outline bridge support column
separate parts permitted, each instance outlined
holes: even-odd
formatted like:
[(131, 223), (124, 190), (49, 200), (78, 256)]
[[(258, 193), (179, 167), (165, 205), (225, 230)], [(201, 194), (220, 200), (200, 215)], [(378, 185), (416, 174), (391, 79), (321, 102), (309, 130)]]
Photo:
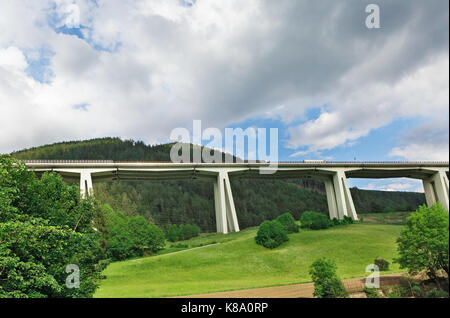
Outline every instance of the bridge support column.
[(445, 171), (438, 171), (431, 177), (429, 179), (423, 180), (423, 187), (424, 187), (427, 204), (429, 206), (436, 202), (440, 202), (443, 207), (449, 212), (449, 181)]
[(333, 182), (331, 177), (330, 179), (326, 179), (324, 180), (326, 193), (328, 205), (330, 219), (339, 218), (338, 213), (337, 205), (336, 201), (336, 197)]
[(217, 176), (217, 179), (214, 185), (215, 208), (217, 232), (226, 234), (230, 232), (238, 232), (239, 228), (231, 187), (228, 175), (228, 173), (224, 171), (220, 171)]
[(93, 186), (91, 173), (86, 171), (81, 171), (80, 174), (80, 189), (81, 197), (84, 198), (93, 195)]
[(327, 197), (330, 218), (333, 219), (334, 218), (343, 219), (345, 215), (350, 217), (354, 220), (358, 220), (356, 212), (347, 180), (344, 170), (338, 169), (333, 170), (333, 175), (329, 179), (325, 179), (325, 185)]

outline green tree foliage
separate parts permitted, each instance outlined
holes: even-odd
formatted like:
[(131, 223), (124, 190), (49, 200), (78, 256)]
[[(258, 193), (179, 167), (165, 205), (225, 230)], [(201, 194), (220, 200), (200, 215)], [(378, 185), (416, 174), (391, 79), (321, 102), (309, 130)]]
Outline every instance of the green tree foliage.
[(351, 217), (347, 216), (344, 216), (343, 221), (344, 224), (353, 224), (354, 222), (354, 221)]
[(380, 257), (378, 257), (374, 260), (374, 264), (377, 265), (380, 271), (388, 271), (390, 263), (386, 260)]
[(164, 247), (165, 236), (162, 230), (155, 225), (149, 222), (143, 216), (137, 216), (129, 217), (120, 212), (114, 211), (109, 205), (103, 205), (102, 209), (106, 217), (106, 226), (105, 237), (107, 253), (109, 257), (115, 260), (121, 260), (133, 257), (143, 256), (145, 251), (152, 252), (156, 252)]
[(180, 235), (178, 226), (174, 224), (170, 225), (169, 226), (166, 235), (167, 240), (171, 242), (174, 242), (179, 241)]
[(185, 240), (198, 236), (199, 232), (200, 231), (198, 226), (190, 224), (185, 224), (187, 225), (180, 225), (179, 229), (180, 235), (180, 239)]
[(388, 191), (362, 190), (355, 187), (350, 189), (352, 197), (356, 210), (357, 211), (368, 213), (380, 213), (398, 211), (398, 212), (403, 211), (410, 212), (416, 210), (421, 205), (425, 204), (425, 197), (423, 193), (409, 192), (404, 191), (400, 192)]
[(284, 229), (280, 222), (274, 220), (272, 221), (264, 221), (259, 227), (257, 232), (257, 236), (255, 238), (256, 243), (270, 249), (276, 248), (288, 240), (287, 232)]
[(324, 229), (329, 228), (332, 224), (332, 222), (328, 220), (327, 216), (321, 213), (309, 211), (302, 213), (300, 220), (301, 223), (301, 227), (305, 228), (309, 228), (315, 230)]
[(277, 217), (276, 219), (283, 227), (287, 233), (296, 233), (299, 231), (299, 227), (296, 223), (294, 217), (288, 212)]
[(338, 298), (347, 297), (348, 293), (345, 288), (342, 282), (337, 275), (337, 267), (334, 261), (326, 258), (320, 258), (315, 261), (310, 267), (310, 274), (314, 283), (314, 291), (313, 295), (319, 298)]
[[(81, 200), (79, 196), (79, 188), (66, 185), (59, 175), (53, 173), (45, 174), (39, 179), (22, 164), (6, 156), (0, 156), (0, 297), (91, 297), (97, 287), (105, 263), (101, 261), (104, 257), (104, 251), (100, 244), (100, 235), (92, 227), (102, 223), (101, 215), (97, 210), (95, 203), (90, 200)], [(65, 282), (68, 274), (64, 271), (69, 264), (76, 264), (80, 270), (80, 288), (66, 288)]]
[(200, 228), (196, 225), (188, 224), (182, 224), (178, 226), (174, 224), (169, 226), (167, 232), (166, 237), (169, 241), (173, 242), (178, 241), (185, 240), (198, 236), (200, 232)]
[(448, 277), (449, 265), (449, 214), (440, 203), (435, 203), (430, 207), (422, 206), (407, 219), (407, 223), (400, 236), (397, 241), (399, 257), (395, 261), (399, 263), (401, 268), (407, 268), (410, 274), (414, 274), (425, 269), (431, 278), (436, 279), (438, 270), (444, 270)]

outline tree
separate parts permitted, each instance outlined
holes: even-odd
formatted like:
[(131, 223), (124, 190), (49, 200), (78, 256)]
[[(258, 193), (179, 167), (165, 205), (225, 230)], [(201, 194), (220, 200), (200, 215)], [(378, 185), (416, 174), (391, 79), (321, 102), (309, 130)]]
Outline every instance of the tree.
[[(100, 244), (100, 235), (92, 228), (101, 222), (95, 202), (89, 199), (83, 201), (79, 195), (79, 188), (65, 184), (59, 175), (52, 173), (45, 173), (41, 179), (37, 179), (33, 172), (28, 171), (25, 165), (7, 156), (0, 156), (0, 297), (91, 297), (97, 287), (106, 263), (101, 261), (105, 256)], [(66, 267), (71, 264), (77, 265), (80, 271), (80, 288), (67, 288), (65, 283), (67, 276)]]
[(400, 264), (400, 268), (407, 268), (410, 274), (414, 274), (425, 269), (431, 278), (436, 279), (438, 270), (444, 270), (448, 277), (449, 265), (449, 214), (440, 203), (436, 203), (429, 207), (423, 205), (406, 220), (406, 225), (397, 241), (399, 257), (395, 261)]
[(299, 231), (299, 227), (296, 223), (294, 217), (288, 212), (278, 216), (276, 220), (282, 224), (287, 233), (296, 233)]
[(329, 228), (331, 226), (332, 222), (328, 220), (328, 218), (323, 214), (322, 213), (306, 211), (302, 214), (300, 218), (301, 226), (305, 228), (309, 228), (314, 230), (323, 229)]
[(133, 257), (142, 256), (145, 251), (155, 252), (164, 247), (165, 236), (161, 229), (155, 225), (147, 221), (144, 217), (140, 216), (129, 217), (118, 211), (114, 211), (109, 205), (104, 205), (102, 208), (107, 218), (105, 238), (108, 256), (115, 260), (121, 260)]
[(175, 224), (173, 224), (168, 227), (168, 228), (166, 236), (167, 240), (171, 242), (175, 242), (179, 240), (179, 237), (180, 235), (178, 226)]
[(281, 224), (278, 221), (274, 220), (272, 221), (264, 221), (259, 227), (257, 232), (257, 236), (255, 238), (256, 243), (265, 247), (271, 249), (275, 248), (279, 246), (284, 242), (288, 241), (288, 237), (286, 232)]
[(313, 295), (319, 298), (337, 298), (346, 297), (348, 294), (343, 284), (336, 274), (337, 268), (335, 262), (329, 259), (325, 258), (320, 258), (315, 261), (310, 267), (310, 274), (314, 283), (314, 290)]
[(184, 240), (188, 239), (187, 233), (188, 231), (185, 224), (180, 224), (179, 227), (179, 240)]

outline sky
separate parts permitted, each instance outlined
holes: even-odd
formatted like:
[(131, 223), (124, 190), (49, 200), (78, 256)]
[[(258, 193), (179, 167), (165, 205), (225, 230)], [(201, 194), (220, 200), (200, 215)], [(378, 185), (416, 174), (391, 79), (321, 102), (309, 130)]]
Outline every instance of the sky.
[[(447, 0), (372, 0), (314, 1), (292, 0), (168, 0), (164, 1), (112, 0), (0, 0), (0, 153), (7, 153), (29, 147), (69, 140), (79, 140), (109, 136), (140, 140), (152, 144), (168, 142), (171, 131), (179, 126), (192, 130), (193, 120), (201, 120), (203, 128), (251, 127), (278, 128), (279, 160), (319, 159), (341, 161), (449, 160), (449, 5)], [(422, 191), (421, 182), (405, 179), (351, 180), (351, 185), (369, 189)], [(380, 28), (367, 28), (365, 7), (373, 2), (380, 7)]]

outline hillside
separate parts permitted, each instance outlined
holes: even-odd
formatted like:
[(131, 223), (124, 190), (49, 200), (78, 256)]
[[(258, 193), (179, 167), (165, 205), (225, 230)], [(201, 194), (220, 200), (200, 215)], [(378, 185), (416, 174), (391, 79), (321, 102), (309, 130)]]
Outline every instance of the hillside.
[(309, 267), (314, 260), (320, 257), (327, 257), (335, 260), (338, 267), (338, 273), (341, 278), (363, 277), (367, 275), (365, 271), (367, 265), (372, 263), (377, 256), (382, 257), (391, 262), (390, 271), (381, 274), (399, 272), (398, 264), (392, 263), (393, 258), (397, 256), (395, 241), (403, 227), (393, 225), (365, 224), (354, 224), (320, 231), (305, 230), (289, 235), (289, 241), (275, 249), (269, 250), (257, 245), (254, 240), (256, 229), (252, 228), (237, 233), (204, 235), (181, 243), (194, 247), (203, 244), (220, 243), (185, 251), (111, 263), (103, 273), (105, 277), (94, 297), (158, 297), (199, 294), (221, 291), (253, 288), (310, 282), (311, 278), (308, 272)]
[[(141, 215), (165, 228), (170, 224), (193, 223), (199, 225), (203, 231), (215, 231), (215, 223), (213, 193), (213, 187), (210, 182), (201, 180), (180, 180), (178, 181), (120, 181), (94, 185), (96, 196), (100, 201), (110, 204), (114, 209), (120, 210), (129, 215)], [(327, 202), (323, 190), (323, 185), (320, 181), (298, 179), (292, 180), (260, 180), (232, 179), (231, 181), (240, 227), (245, 228), (258, 225), (265, 219), (272, 219), (284, 212), (291, 212), (297, 219), (306, 209), (327, 213)], [(42, 146), (11, 153), (17, 159), (103, 160), (136, 161), (170, 161), (170, 144), (156, 145), (151, 146), (138, 141), (124, 140), (117, 138), (103, 138), (84, 141), (74, 141)], [(381, 212), (385, 210), (412, 210), (424, 202), (424, 195), (416, 193), (371, 191), (360, 190), (355, 188), (352, 192), (357, 212)]]

